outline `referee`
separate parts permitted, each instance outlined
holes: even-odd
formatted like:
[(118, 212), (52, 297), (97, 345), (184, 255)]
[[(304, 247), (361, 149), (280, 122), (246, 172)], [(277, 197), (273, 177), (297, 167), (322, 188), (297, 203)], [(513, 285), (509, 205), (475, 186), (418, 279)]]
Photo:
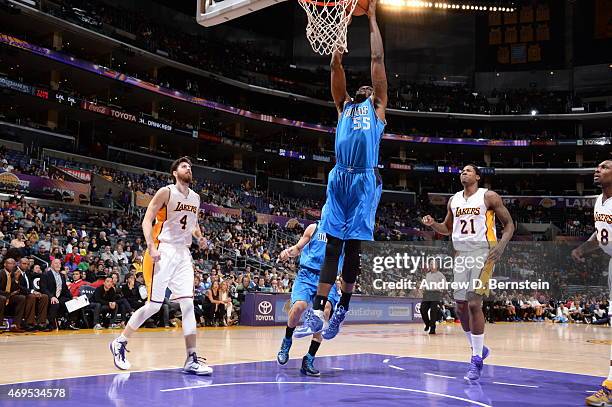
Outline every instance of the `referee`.
[[(420, 310), (421, 316), (425, 325), (424, 332), (429, 330), (429, 334), (435, 334), (436, 327), (436, 323), (440, 318), (440, 309), (443, 296), (443, 290), (426, 289), (423, 293), (423, 299)], [(446, 286), (446, 280), (443, 274), (439, 271), (435, 259), (429, 263), (427, 272), (424, 280), (428, 288), (436, 285), (442, 283)]]

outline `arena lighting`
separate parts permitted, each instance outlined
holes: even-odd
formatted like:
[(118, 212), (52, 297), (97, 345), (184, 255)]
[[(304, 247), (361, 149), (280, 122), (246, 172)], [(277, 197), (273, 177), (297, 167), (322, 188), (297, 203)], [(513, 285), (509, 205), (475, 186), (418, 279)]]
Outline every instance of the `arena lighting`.
[(485, 6), (470, 4), (458, 4), (438, 2), (429, 2), (417, 0), (380, 0), (381, 4), (389, 6), (409, 8), (426, 8), (449, 9), (474, 10), (475, 11), (490, 11), (513, 12), (515, 8), (511, 8), (492, 6)]
[(537, 110), (533, 109), (531, 111), (531, 116), (533, 116), (537, 115), (538, 111), (537, 113)]

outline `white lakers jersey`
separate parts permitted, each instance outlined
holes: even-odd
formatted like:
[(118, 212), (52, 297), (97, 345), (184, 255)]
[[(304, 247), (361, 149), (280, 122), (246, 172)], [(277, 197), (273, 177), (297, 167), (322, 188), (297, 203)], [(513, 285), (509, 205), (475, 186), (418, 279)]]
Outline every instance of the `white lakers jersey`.
[(177, 245), (191, 245), (192, 241), (192, 235), (198, 224), (198, 215), (200, 204), (200, 199), (199, 195), (189, 188), (187, 195), (182, 194), (174, 184), (167, 187), (169, 191), (169, 198), (167, 206), (162, 207), (158, 213), (154, 227), (153, 234), (156, 243), (167, 243)]
[(450, 205), (453, 216), (453, 223), (452, 240), (456, 249), (460, 250), (457, 244), (459, 242), (464, 243), (464, 247), (469, 243), (485, 243), (497, 241), (495, 225), (495, 216), (493, 210), (487, 210), (484, 197), (487, 190), (486, 188), (479, 188), (478, 191), (467, 199), (464, 196), (464, 191), (460, 191), (451, 197), (451, 201)]
[(603, 193), (597, 197), (594, 209), (594, 217), (597, 239), (602, 250), (612, 257), (612, 242), (609, 240), (612, 239), (612, 197), (608, 197), (606, 201), (603, 201)]

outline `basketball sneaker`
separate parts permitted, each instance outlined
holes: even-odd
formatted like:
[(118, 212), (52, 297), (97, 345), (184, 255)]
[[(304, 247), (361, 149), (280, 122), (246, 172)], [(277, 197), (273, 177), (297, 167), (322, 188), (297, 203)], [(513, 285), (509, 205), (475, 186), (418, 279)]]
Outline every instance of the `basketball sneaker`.
[(127, 341), (121, 341), (117, 338), (110, 343), (110, 350), (113, 355), (114, 361), (116, 367), (121, 370), (126, 370), (130, 369), (131, 365), (126, 356), (126, 352), (129, 352), (126, 347), (127, 345)]
[(277, 361), (279, 365), (284, 365), (288, 362), (289, 358), (289, 351), (291, 347), (292, 343), (292, 338), (288, 338), (284, 337), (282, 342), (280, 350), (277, 355)]
[(483, 358), (476, 356), (472, 356), (470, 366), (467, 373), (464, 377), (467, 380), (474, 381), (479, 379), (483, 368)]
[(202, 357), (198, 357), (196, 353), (192, 352), (187, 358), (183, 370), (183, 372), (187, 374), (204, 375), (209, 375), (213, 373), (213, 369), (206, 364), (206, 359)]
[[(304, 323), (301, 327), (298, 327), (294, 332), (293, 336), (297, 338), (301, 338), (318, 333), (322, 331), (324, 327), (324, 322), (322, 316), (317, 315), (317, 313), (311, 309), (306, 311)], [(321, 310), (318, 312), (322, 314)]]
[(313, 376), (317, 377), (321, 375), (320, 374), (319, 370), (315, 369), (314, 366), (314, 361), (315, 357), (309, 354), (308, 354), (303, 357), (302, 364), (300, 371), (303, 374), (307, 376)]
[(341, 305), (336, 308), (330, 320), (329, 325), (326, 330), (323, 331), (322, 337), (327, 340), (333, 339), (339, 333), (340, 327), (344, 320), (347, 312), (344, 307)]
[(612, 407), (612, 390), (604, 385), (602, 385), (600, 389), (595, 393), (585, 399), (586, 405), (590, 406), (605, 407)]
[(484, 346), (483, 345), (482, 359), (483, 361), (488, 357), (490, 353), (490, 349), (488, 347)]

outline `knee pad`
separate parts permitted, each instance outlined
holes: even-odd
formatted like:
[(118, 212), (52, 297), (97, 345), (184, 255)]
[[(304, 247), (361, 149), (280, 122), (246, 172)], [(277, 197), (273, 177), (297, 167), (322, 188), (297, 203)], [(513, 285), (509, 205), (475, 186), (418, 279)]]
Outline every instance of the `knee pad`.
[(360, 263), (361, 245), (361, 241), (357, 240), (348, 240), (345, 245), (344, 256), (345, 254), (344, 261), (342, 272), (342, 277), (343, 281), (349, 284), (354, 284), (361, 270)]
[(327, 234), (327, 241), (323, 266), (320, 275), (320, 282), (327, 284), (334, 284), (337, 276), (338, 265), (344, 242), (342, 240)]
[(192, 298), (182, 298), (178, 300), (181, 309), (182, 317), (182, 327), (184, 336), (196, 334), (196, 324), (194, 304)]

